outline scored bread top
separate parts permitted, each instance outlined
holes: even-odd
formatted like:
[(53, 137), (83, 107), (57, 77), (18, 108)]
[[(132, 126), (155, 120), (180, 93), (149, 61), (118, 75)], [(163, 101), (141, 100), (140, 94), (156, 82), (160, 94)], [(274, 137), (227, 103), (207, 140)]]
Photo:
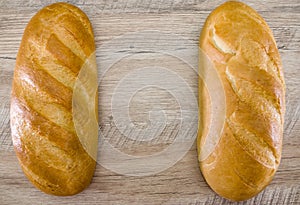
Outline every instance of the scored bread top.
[(23, 171), (33, 184), (47, 193), (57, 195), (72, 195), (81, 191), (91, 182), (96, 163), (83, 148), (76, 134), (72, 117), (72, 95), (75, 82), (80, 70), (87, 58), (95, 52), (94, 37), (91, 24), (87, 16), (78, 8), (66, 3), (55, 3), (40, 10), (29, 22), (24, 32), (17, 58), (14, 75), (11, 104), (11, 128), (14, 147)]
[[(200, 49), (206, 54), (218, 72), (224, 88), (226, 100), (226, 114), (224, 127), (218, 143), (210, 156), (200, 162), (201, 169), (208, 184), (221, 196), (234, 200), (244, 200), (256, 194), (264, 188), (271, 180), (280, 162), (285, 105), (285, 86), (279, 53), (272, 32), (262, 17), (251, 8), (243, 3), (233, 1), (224, 3), (213, 11), (209, 16), (203, 28), (199, 42)], [(201, 153), (201, 147), (204, 142), (207, 132), (207, 127), (211, 127), (208, 120), (204, 120), (202, 124), (203, 130), (198, 139), (199, 157)], [(210, 114), (208, 110), (201, 110), (202, 118), (208, 119)], [(201, 91), (205, 89), (200, 87), (200, 99), (209, 97), (207, 93)]]

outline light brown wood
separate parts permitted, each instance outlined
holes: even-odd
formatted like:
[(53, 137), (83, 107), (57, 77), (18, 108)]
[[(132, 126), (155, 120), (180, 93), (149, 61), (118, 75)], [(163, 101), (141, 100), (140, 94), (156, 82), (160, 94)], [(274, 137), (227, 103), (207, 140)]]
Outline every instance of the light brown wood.
[[(190, 70), (186, 70), (181, 61), (167, 55), (158, 56), (154, 53), (146, 52), (157, 49), (157, 45), (150, 40), (144, 39), (145, 52), (131, 53), (137, 40), (123, 35), (132, 32), (148, 30), (154, 30), (170, 34), (169, 38), (164, 37), (155, 43), (160, 43), (161, 50), (167, 49), (168, 45), (173, 44), (171, 48), (182, 49), (181, 36), (189, 41), (183, 49), (186, 55), (198, 56), (194, 49), (197, 45), (200, 31), (207, 16), (221, 1), (200, 0), (196, 1), (163, 1), (159, 0), (107, 1), (69, 1), (78, 6), (89, 16), (94, 29), (97, 52), (97, 59), (105, 59), (102, 54), (109, 53), (107, 60), (119, 53), (131, 55), (112, 67), (99, 85), (99, 114), (101, 130), (114, 146), (126, 153), (141, 156), (156, 153), (169, 145), (174, 139), (179, 128), (178, 122), (180, 109), (171, 95), (162, 90), (151, 88), (142, 90), (133, 100), (129, 108), (131, 118), (135, 125), (141, 128), (149, 121), (148, 111), (156, 107), (156, 102), (163, 102), (161, 109), (165, 109), (170, 121), (163, 132), (158, 134), (158, 140), (138, 144), (128, 138), (137, 132), (132, 127), (126, 130), (125, 135), (121, 135), (115, 125), (115, 120), (110, 109), (110, 100), (116, 86), (124, 76), (137, 67), (156, 65), (169, 66), (168, 69), (178, 72), (189, 84), (193, 92), (197, 94), (197, 76)], [(157, 174), (143, 177), (125, 176), (114, 172), (98, 165), (91, 185), (80, 194), (70, 197), (57, 197), (46, 195), (35, 188), (26, 178), (22, 172), (12, 147), (9, 124), (9, 109), (11, 86), (15, 59), (25, 26), (33, 15), (44, 6), (53, 1), (39, 1), (1, 0), (0, 5), (0, 178), (0, 204), (78, 204), (82, 203), (87, 204), (232, 204), (214, 193), (205, 182), (199, 170), (195, 143), (183, 158), (173, 166), (166, 170)], [(299, 1), (293, 0), (287, 2), (281, 0), (259, 1), (245, 1), (262, 15), (272, 30), (276, 39), (283, 63), (284, 75), (287, 87), (286, 92), (287, 108), (285, 118), (282, 159), (279, 169), (270, 185), (259, 195), (241, 204), (300, 204), (300, 143), (299, 139), (300, 131), (300, 71), (299, 67), (300, 45), (300, 37), (299, 33), (300, 25)], [(102, 72), (103, 68), (101, 62), (98, 66), (98, 71)], [(177, 40), (172, 34), (179, 35)], [(128, 45), (128, 50), (124, 49), (124, 45)], [(114, 39), (121, 36), (120, 41)], [(111, 45), (104, 49), (103, 45)], [(141, 81), (147, 79), (146, 75)], [(173, 43), (177, 41), (179, 46)]]

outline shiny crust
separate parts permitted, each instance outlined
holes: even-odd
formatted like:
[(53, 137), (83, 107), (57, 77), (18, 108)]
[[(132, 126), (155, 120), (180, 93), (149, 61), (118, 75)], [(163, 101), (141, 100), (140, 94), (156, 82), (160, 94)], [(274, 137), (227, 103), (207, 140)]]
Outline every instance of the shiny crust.
[[(238, 201), (245, 200), (254, 196), (264, 189), (271, 181), (280, 163), (285, 106), (285, 87), (279, 53), (271, 31), (262, 17), (250, 7), (240, 2), (226, 2), (214, 10), (207, 19), (201, 34), (199, 47), (209, 57), (219, 74), (225, 91), (226, 101), (226, 117), (223, 132), (217, 145), (212, 154), (199, 163), (201, 170), (205, 179), (212, 189), (221, 196), (231, 200)], [(203, 119), (197, 142), (199, 157), (209, 124), (209, 110), (204, 107), (209, 107), (205, 90), (202, 83), (199, 83), (200, 101), (203, 105), (200, 114)]]
[(90, 184), (96, 164), (95, 160), (90, 157), (82, 146), (75, 132), (72, 117), (72, 94), (75, 81), (84, 62), (95, 50), (93, 31), (87, 16), (78, 8), (66, 3), (56, 3), (41, 9), (30, 21), (25, 30), (18, 54), (15, 68), (11, 101), (11, 128), (14, 147), (21, 166), (28, 179), (37, 187), (48, 194), (61, 195), (72, 195), (81, 191)]

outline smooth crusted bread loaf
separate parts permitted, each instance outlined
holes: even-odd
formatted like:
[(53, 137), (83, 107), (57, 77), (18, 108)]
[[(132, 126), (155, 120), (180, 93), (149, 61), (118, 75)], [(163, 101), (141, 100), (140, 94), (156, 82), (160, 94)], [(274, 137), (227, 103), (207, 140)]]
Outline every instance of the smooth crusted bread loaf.
[(271, 181), (279, 165), (281, 157), (282, 140), (285, 106), (285, 86), (279, 53), (272, 32), (262, 17), (250, 7), (240, 2), (231, 1), (223, 4), (214, 10), (207, 19), (201, 34), (199, 45), (201, 51), (207, 56), (217, 72), (225, 93), (225, 117), (223, 129), (210, 154), (206, 158), (201, 157), (209, 128), (214, 126), (210, 123), (211, 115), (210, 99), (204, 83), (200, 81), (199, 86), (200, 116), (201, 120), (197, 144), (200, 168), (205, 179), (211, 188), (221, 196), (234, 201), (246, 200), (254, 196), (264, 189)]
[[(65, 3), (55, 3), (40, 10), (30, 21), (26, 27), (17, 57), (14, 75), (11, 102), (10, 119), (13, 143), (19, 161), (24, 173), (33, 184), (46, 193), (56, 195), (72, 195), (81, 191), (90, 184), (96, 165), (96, 161), (84, 148), (75, 130), (72, 114), (73, 109), (72, 98), (74, 86), (83, 65), (95, 52), (94, 37), (91, 24), (88, 18), (78, 7)], [(92, 104), (95, 108), (96, 100)]]

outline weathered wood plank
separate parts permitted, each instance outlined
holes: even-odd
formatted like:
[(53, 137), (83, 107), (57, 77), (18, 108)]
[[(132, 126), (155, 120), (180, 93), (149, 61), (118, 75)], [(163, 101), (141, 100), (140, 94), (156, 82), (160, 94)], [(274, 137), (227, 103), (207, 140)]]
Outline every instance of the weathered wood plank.
[[(25, 26), (33, 15), (42, 7), (55, 1), (49, 0), (45, 1), (33, 0), (24, 2), (20, 0), (0, 0), (0, 179), (0, 204), (68, 204), (72, 203), (91, 204), (266, 204), (300, 204), (300, 143), (299, 139), (300, 131), (300, 71), (299, 67), (300, 43), (300, 4), (298, 0), (292, 0), (288, 2), (277, 0), (271, 0), (259, 2), (252, 0), (246, 2), (260, 12), (272, 29), (282, 58), (287, 90), (286, 98), (287, 107), (285, 120), (282, 161), (273, 181), (264, 191), (257, 196), (245, 202), (239, 203), (232, 203), (218, 196), (208, 187), (199, 171), (195, 143), (179, 162), (165, 171), (147, 177), (133, 177), (121, 175), (106, 169), (98, 164), (92, 184), (83, 192), (73, 197), (55, 197), (44, 194), (32, 186), (22, 172), (19, 166), (11, 144), (9, 121), (9, 103), (14, 64), (16, 56)], [(166, 126), (161, 131), (153, 130), (157, 138), (146, 142), (138, 142), (128, 139), (137, 133), (136, 129), (128, 127), (122, 135), (116, 126), (114, 117), (110, 108), (112, 96), (117, 85), (122, 78), (136, 69), (149, 65), (163, 66), (179, 74), (183, 79), (187, 81), (193, 93), (197, 96), (197, 79), (191, 70), (178, 58), (167, 55), (158, 55), (157, 47), (162, 51), (183, 50), (185, 55), (190, 56), (193, 63), (198, 56), (195, 52), (201, 27), (210, 11), (223, 1), (196, 0), (188, 1), (137, 0), (125, 1), (118, 0), (94, 1), (75, 0), (70, 2), (78, 6), (85, 11), (91, 20), (94, 28), (97, 50), (97, 58), (101, 60), (99, 67), (100, 72), (105, 61), (109, 62), (121, 53), (128, 56), (111, 68), (99, 84), (100, 105), (99, 109), (101, 130), (112, 145), (128, 154), (140, 156), (156, 153), (171, 144), (180, 128), (176, 120), (180, 119), (178, 104), (171, 94), (161, 89), (144, 89), (133, 97), (129, 109), (130, 117), (135, 126), (143, 129), (151, 120), (148, 114), (150, 110), (164, 110), (168, 117)], [(147, 38), (137, 44), (138, 39), (132, 38), (128, 33), (138, 32), (150, 30), (167, 34), (153, 40)], [(144, 46), (147, 51), (134, 50), (139, 46)], [(187, 40), (183, 48), (181, 43), (183, 38)], [(155, 117), (153, 122), (162, 123)], [(142, 76), (141, 81), (145, 80), (148, 76)], [(128, 45), (128, 49), (124, 49), (124, 45)], [(161, 107), (156, 107), (158, 101)], [(121, 40), (115, 40), (118, 36)]]

